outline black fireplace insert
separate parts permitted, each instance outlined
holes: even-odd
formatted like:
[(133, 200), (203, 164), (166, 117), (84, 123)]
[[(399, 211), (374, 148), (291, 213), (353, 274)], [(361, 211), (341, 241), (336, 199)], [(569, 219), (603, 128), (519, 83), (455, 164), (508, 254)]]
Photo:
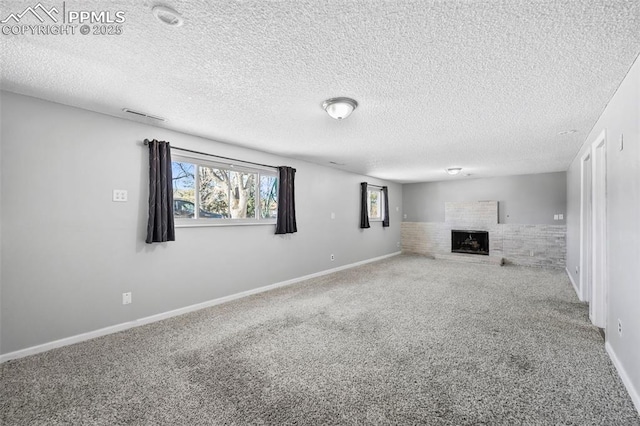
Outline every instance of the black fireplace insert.
[(488, 231), (460, 230), (451, 230), (451, 251), (454, 253), (460, 253), (484, 255), (489, 255), (489, 235)]

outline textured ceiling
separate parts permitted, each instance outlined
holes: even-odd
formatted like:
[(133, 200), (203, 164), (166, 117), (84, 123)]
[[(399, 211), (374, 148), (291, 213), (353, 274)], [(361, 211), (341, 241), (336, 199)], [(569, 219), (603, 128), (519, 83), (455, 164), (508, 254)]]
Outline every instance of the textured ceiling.
[[(391, 1), (387, 0), (329, 1), (306, 0), (250, 1), (101, 1), (65, 1), (66, 10), (124, 11), (123, 35), (0, 36), (2, 89), (122, 117), (124, 107), (167, 118), (163, 126), (216, 140), (322, 164), (345, 163), (334, 167), (400, 182), (410, 182), (465, 178), (447, 176), (443, 168), (457, 166), (475, 177), (565, 171), (594, 124), (640, 51), (640, 1), (612, 0)], [(326, 98), (346, 96), (356, 99), (360, 107), (344, 122), (330, 119), (320, 106)], [(184, 26), (173, 28), (156, 21), (150, 9), (159, 4), (173, 7), (184, 16)], [(29, 2), (1, 1), (0, 20), (24, 10)], [(62, 7), (62, 2), (43, 2), (44, 7)], [(39, 23), (33, 16), (25, 15), (22, 22)], [(557, 134), (571, 128), (578, 132), (565, 135)]]

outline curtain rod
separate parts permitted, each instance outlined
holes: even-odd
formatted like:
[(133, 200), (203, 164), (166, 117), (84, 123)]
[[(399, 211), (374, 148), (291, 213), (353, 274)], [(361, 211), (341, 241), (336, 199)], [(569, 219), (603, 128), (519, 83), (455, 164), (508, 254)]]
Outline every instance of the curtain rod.
[[(269, 168), (278, 169), (278, 167), (270, 165), (243, 160), (227, 157), (217, 155), (188, 149), (172, 146), (170, 144), (170, 148), (173, 149), (192, 153), (202, 155), (209, 156), (217, 158), (249, 164)], [(144, 140), (144, 145), (148, 145), (150, 141), (147, 139)]]

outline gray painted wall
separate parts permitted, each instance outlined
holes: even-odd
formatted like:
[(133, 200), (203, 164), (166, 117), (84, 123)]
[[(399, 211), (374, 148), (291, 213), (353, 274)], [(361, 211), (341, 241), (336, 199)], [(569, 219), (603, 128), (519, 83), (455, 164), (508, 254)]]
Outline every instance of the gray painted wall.
[(444, 222), (445, 202), (464, 201), (498, 201), (499, 223), (522, 224), (539, 224), (564, 225), (566, 220), (554, 220), (554, 214), (566, 214), (566, 172), (540, 174), (471, 179), (462, 177), (448, 181), (407, 184), (403, 185), (403, 212), (406, 216), (405, 221), (414, 222)]
[[(606, 132), (607, 201), (606, 206), (608, 298), (606, 336), (607, 343), (626, 375), (635, 397), (636, 406), (640, 412), (640, 247), (640, 150), (640, 60), (637, 60), (586, 139), (583, 146), (568, 170), (567, 177), (568, 207), (567, 212), (567, 268), (579, 287), (579, 275), (576, 271), (580, 261), (580, 233), (581, 159), (602, 132)], [(617, 333), (618, 318), (623, 323), (623, 335)], [(621, 137), (624, 138), (623, 150), (619, 150)]]
[[(2, 91), (1, 150), (2, 229), (1, 290), (1, 354), (183, 307), (348, 264), (396, 252), (400, 236), (402, 193), (400, 185), (316, 165), (231, 146), (184, 134)], [(185, 228), (177, 229), (176, 243), (145, 245), (148, 162), (147, 150), (141, 144), (146, 137), (167, 140), (176, 146), (262, 163), (295, 166), (298, 234), (286, 236), (274, 236), (274, 225)], [(391, 225), (388, 229), (374, 223), (369, 230), (359, 230), (359, 183), (365, 180), (373, 184), (389, 186)], [(128, 189), (128, 203), (111, 202), (112, 189)], [(124, 291), (133, 291), (133, 304), (124, 306), (120, 302)], [(336, 254), (336, 261), (330, 262), (330, 253)]]

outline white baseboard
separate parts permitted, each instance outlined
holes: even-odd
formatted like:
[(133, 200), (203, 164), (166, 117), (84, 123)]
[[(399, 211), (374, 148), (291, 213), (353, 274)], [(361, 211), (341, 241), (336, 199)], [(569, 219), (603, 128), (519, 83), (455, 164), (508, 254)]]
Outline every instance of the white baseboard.
[(573, 286), (577, 296), (580, 301), (583, 301), (581, 297), (581, 293), (578, 286), (574, 280), (573, 277), (568, 269), (565, 266), (565, 270)]
[(68, 337), (8, 353), (0, 355), (0, 363), (44, 352), (53, 349), (77, 343), (140, 326), (202, 309), (217, 305), (241, 298), (297, 283), (303, 281), (362, 265), (398, 255), (402, 253), (398, 251), (393, 253), (326, 270), (281, 282), (249, 290), (177, 309), (145, 317), (135, 320)]
[(630, 396), (632, 400), (639, 415), (640, 415), (640, 392), (634, 386), (626, 371), (623, 367), (615, 353), (609, 342), (605, 342), (605, 348), (617, 371)]

